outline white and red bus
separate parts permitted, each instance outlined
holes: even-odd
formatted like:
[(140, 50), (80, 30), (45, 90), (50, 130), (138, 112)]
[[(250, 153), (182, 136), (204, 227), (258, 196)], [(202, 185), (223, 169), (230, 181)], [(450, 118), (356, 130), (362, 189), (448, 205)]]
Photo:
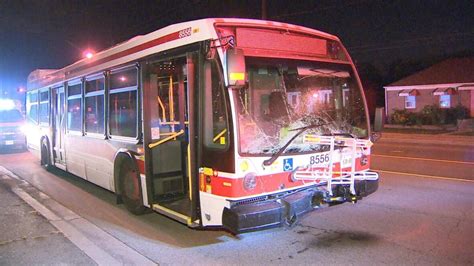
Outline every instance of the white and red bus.
[(370, 170), (370, 130), (366, 103), (360, 81), (351, 58), (337, 37), (313, 29), (277, 22), (241, 19), (203, 19), (169, 26), (146, 35), (139, 36), (58, 70), (36, 70), (28, 76), (27, 116), (31, 126), (27, 145), (39, 155), (44, 168), (57, 167), (116, 193), (118, 203), (123, 203), (130, 212), (138, 214), (150, 209), (193, 227), (222, 227), (235, 233), (294, 223), (299, 216), (312, 210), (345, 202), (354, 202), (378, 189), (378, 175)]

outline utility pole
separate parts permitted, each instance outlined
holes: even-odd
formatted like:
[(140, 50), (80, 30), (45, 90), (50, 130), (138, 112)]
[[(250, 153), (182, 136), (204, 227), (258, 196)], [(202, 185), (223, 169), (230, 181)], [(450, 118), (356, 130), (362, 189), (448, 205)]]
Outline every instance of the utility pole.
[(267, 1), (265, 0), (261, 0), (261, 16), (262, 20), (266, 20), (267, 18)]

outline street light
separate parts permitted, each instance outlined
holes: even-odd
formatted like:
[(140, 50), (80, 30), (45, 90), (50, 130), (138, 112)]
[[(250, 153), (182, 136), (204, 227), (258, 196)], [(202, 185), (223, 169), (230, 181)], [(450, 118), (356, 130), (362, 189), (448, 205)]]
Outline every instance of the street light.
[(94, 56), (94, 52), (91, 50), (86, 50), (83, 54), (83, 55), (85, 58), (90, 59)]

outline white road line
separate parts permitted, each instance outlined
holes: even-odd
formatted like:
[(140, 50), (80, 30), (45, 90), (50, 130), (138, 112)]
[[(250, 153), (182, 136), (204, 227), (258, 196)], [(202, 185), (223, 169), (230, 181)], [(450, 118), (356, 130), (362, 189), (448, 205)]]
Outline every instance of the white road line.
[(445, 180), (463, 182), (474, 183), (474, 180), (463, 179), (457, 178), (445, 177), (439, 176), (427, 175), (411, 173), (400, 172), (392, 171), (387, 171), (383, 170), (373, 169), (375, 171), (381, 173), (396, 174), (403, 175), (407, 175), (420, 177), (427, 178)]
[(409, 159), (425, 161), (441, 162), (446, 163), (452, 163), (463, 164), (474, 165), (474, 162), (455, 161), (449, 160), (434, 159), (415, 157), (397, 156), (390, 155), (372, 154), (372, 156), (379, 157), (390, 158), (405, 159)]

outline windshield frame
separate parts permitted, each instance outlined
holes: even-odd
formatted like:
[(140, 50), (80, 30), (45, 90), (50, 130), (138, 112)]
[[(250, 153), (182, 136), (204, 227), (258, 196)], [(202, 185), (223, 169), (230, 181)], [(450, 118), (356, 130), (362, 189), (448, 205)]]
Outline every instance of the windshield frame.
[[(357, 72), (352, 61), (346, 62), (328, 62), (324, 60), (307, 60), (287, 58), (270, 58), (247, 56), (245, 61), (254, 60), (266, 64), (274, 60), (278, 61), (291, 62), (295, 64), (325, 64), (332, 65), (336, 68), (340, 67), (343, 68), (347, 68), (351, 83), (354, 88), (360, 96), (361, 104), (359, 108), (364, 109), (358, 115), (360, 118), (365, 131), (361, 139), (369, 139), (371, 132), (367, 104), (364, 91)], [(240, 130), (241, 125), (239, 120), (240, 112), (239, 108), (237, 106), (239, 103), (236, 94), (240, 90), (249, 90), (249, 75), (246, 75), (247, 79), (245, 88), (230, 88), (230, 97), (233, 103), (232, 104), (233, 112), (235, 119), (235, 137), (238, 155), (246, 157), (265, 157), (273, 155), (272, 149), (265, 153), (262, 148), (261, 153), (255, 153), (242, 151), (242, 144), (241, 142), (242, 138)], [(283, 151), (282, 156), (292, 156), (297, 155), (312, 154), (327, 151), (328, 149), (327, 145), (318, 145), (317, 149), (310, 150), (290, 151), (287, 152)], [(328, 135), (337, 135), (337, 132)], [(252, 64), (247, 63), (247, 67)], [(295, 129), (293, 127), (291, 131), (295, 131)], [(290, 145), (285, 150), (292, 147)], [(351, 126), (356, 127), (353, 123)]]

